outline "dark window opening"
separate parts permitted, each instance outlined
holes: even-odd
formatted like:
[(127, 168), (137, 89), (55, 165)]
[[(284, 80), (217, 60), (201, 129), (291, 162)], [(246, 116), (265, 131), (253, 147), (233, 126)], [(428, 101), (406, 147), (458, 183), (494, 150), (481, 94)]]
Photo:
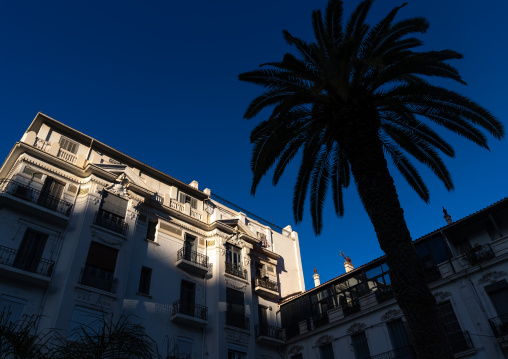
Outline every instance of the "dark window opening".
[(149, 223), (148, 224), (147, 236), (147, 240), (154, 241), (155, 241), (157, 222), (158, 221), (150, 219)]
[(370, 352), (365, 332), (362, 332), (351, 337), (352, 341), (353, 348), (355, 356), (355, 359), (367, 359), (371, 357)]
[(38, 269), (46, 243), (48, 235), (28, 228), (25, 233), (13, 263), (13, 266), (20, 269), (36, 273)]
[(194, 316), (195, 304), (195, 283), (190, 282), (182, 280), (181, 284), (180, 297), (180, 313), (191, 316)]
[(111, 292), (116, 292), (116, 284), (117, 280), (114, 276), (118, 254), (118, 250), (95, 242), (91, 242), (85, 266), (83, 269), (80, 284)]
[(149, 295), (150, 289), (151, 280), (152, 270), (151, 268), (145, 267), (143, 266), (141, 270), (139, 285), (138, 292), (144, 294)]

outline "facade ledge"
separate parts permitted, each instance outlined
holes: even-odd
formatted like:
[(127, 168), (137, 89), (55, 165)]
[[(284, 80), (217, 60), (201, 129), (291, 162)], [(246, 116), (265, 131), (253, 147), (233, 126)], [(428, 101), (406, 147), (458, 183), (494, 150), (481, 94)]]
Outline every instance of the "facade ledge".
[(159, 246), (161, 245), (157, 242), (153, 240), (151, 240), (147, 238), (144, 239), (144, 240), (149, 243), (153, 245)]
[(16, 268), (5, 264), (0, 264), (0, 276), (5, 276), (14, 281), (19, 282), (23, 282), (39, 286), (44, 286), (42, 287), (48, 286), (49, 282), (50, 282), (51, 278), (46, 276)]
[(227, 330), (231, 330), (237, 332), (239, 332), (245, 334), (249, 336), (251, 335), (251, 331), (246, 329), (238, 328), (230, 325), (226, 325), (223, 327)]
[(39, 216), (43, 216), (47, 222), (52, 223), (58, 225), (65, 225), (68, 221), (69, 217), (54, 211), (45, 208), (36, 204), (16, 197), (6, 193), (0, 193), (0, 204), (6, 204), (24, 213), (31, 214), (29, 213)]
[(175, 312), (171, 317), (170, 320), (175, 323), (187, 326), (188, 325), (189, 325), (200, 328), (207, 326), (208, 322), (207, 320), (204, 320), (196, 317), (183, 314), (179, 312)]
[(454, 358), (462, 358), (467, 357), (476, 353), (477, 351), (478, 353), (478, 349), (473, 348), (466, 351), (461, 352), (454, 354)]
[(115, 300), (117, 299), (117, 295), (113, 293), (99, 289), (81, 284), (76, 284), (75, 288), (78, 289), (88, 291), (88, 292), (100, 294), (102, 296), (106, 296), (113, 300)]
[(262, 286), (255, 286), (254, 288), (254, 292), (258, 295), (264, 297), (266, 297), (270, 299), (276, 299), (279, 297), (279, 293), (276, 291), (271, 290), (266, 288)]
[(228, 273), (224, 273), (224, 277), (236, 280), (248, 285), (251, 283), (247, 280), (242, 278)]
[(208, 271), (208, 267), (206, 267), (183, 258), (177, 259), (176, 266), (179, 268), (191, 274), (198, 276), (202, 278), (205, 276)]
[(275, 338), (268, 336), (261, 335), (256, 337), (256, 342), (260, 344), (265, 344), (269, 345), (280, 346), (285, 344), (285, 342), (284, 340)]
[(93, 230), (97, 230), (101, 232), (116, 238), (120, 239), (125, 240), (127, 236), (125, 235), (120, 234), (116, 232), (100, 226), (95, 224), (93, 224), (89, 227)]

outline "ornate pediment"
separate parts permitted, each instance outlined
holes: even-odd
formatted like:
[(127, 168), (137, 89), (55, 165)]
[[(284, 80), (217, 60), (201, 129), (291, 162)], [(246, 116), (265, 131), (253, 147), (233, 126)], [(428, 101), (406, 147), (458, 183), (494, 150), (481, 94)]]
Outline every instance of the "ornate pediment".
[(288, 354), (297, 354), (303, 351), (304, 347), (299, 345), (294, 345), (296, 346), (291, 347), (291, 349), (289, 349)]
[(362, 323), (355, 323), (349, 327), (346, 332), (346, 333), (350, 334), (354, 334), (362, 331), (366, 328), (366, 324)]
[(479, 284), (483, 284), (488, 282), (493, 283), (499, 279), (500, 278), (507, 275), (507, 272), (503, 271), (490, 271), (482, 276), (478, 281)]
[(104, 188), (106, 190), (111, 193), (124, 198), (128, 199), (128, 194), (127, 190), (130, 182), (126, 175), (122, 174), (117, 178), (113, 184)]
[(437, 302), (441, 302), (445, 300), (446, 298), (451, 296), (451, 293), (449, 292), (444, 292), (441, 291), (433, 293), (435, 297)]
[(317, 347), (318, 346), (321, 346), (328, 343), (333, 341), (335, 339), (332, 336), (328, 335), (322, 335), (321, 338), (320, 336), (316, 342)]
[(388, 321), (402, 317), (403, 314), (401, 310), (390, 310), (383, 314), (383, 316), (381, 318), (382, 321)]

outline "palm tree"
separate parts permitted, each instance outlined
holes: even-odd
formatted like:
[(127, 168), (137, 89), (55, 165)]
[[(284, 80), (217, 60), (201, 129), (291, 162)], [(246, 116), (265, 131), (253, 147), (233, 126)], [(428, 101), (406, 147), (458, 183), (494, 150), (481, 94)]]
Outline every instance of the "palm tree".
[(77, 327), (69, 333), (69, 337), (61, 343), (58, 349), (58, 358), (91, 359), (156, 359), (160, 358), (156, 342), (151, 337), (147, 335), (144, 328), (140, 325), (132, 323), (129, 316), (122, 315), (116, 322), (111, 316), (95, 321), (90, 325), (82, 325)]
[(39, 317), (35, 315), (24, 315), (20, 320), (12, 320), (12, 312), (4, 309), (0, 314), (0, 359), (52, 359), (55, 353), (55, 349), (50, 345), (50, 341), (53, 334), (53, 330), (47, 330), (39, 332), (36, 331), (39, 321)]
[(252, 130), (250, 142), (254, 143), (251, 166), (253, 172), (252, 195), (263, 176), (274, 165), (273, 185), (277, 184), (288, 163), (301, 151), (302, 158), (294, 190), (293, 209), (296, 223), (302, 220), (306, 194), (310, 191), (310, 208), (314, 232), (320, 234), (322, 227), (322, 207), (330, 184), (335, 211), (340, 218), (344, 214), (343, 189), (347, 188), (352, 176), (362, 202), (374, 226), (381, 248), (385, 252), (397, 301), (408, 322), (415, 341), (415, 348), (419, 358), (453, 358), (436, 314), (435, 301), (425, 281), (419, 260), (412, 246), (411, 238), (387, 163), (387, 156), (422, 199), (428, 203), (429, 191), (408, 155), (430, 168), (450, 191), (453, 187), (451, 177), (439, 153), (454, 157), (453, 147), (427, 124), (433, 123), (444, 127), (488, 149), (483, 129), (499, 139), (505, 135), (501, 123), (484, 108), (458, 93), (429, 83), (429, 76), (451, 79), (464, 84), (458, 71), (446, 61), (461, 58), (460, 54), (451, 50), (417, 52), (413, 50), (423, 43), (411, 34), (426, 32), (429, 25), (426, 19), (419, 17), (395, 22), (394, 18), (403, 5), (394, 9), (375, 26), (366, 25), (365, 20), (373, 0), (362, 1), (343, 26), (342, 1), (329, 0), (324, 17), (318, 9), (311, 15), (316, 42), (307, 43), (283, 30), (284, 39), (297, 50), (297, 56), (287, 52), (281, 61), (264, 64), (269, 67), (240, 74), (239, 79), (262, 86), (267, 90), (252, 101), (246, 111), (245, 118), (254, 118), (263, 108), (272, 107), (270, 116)]

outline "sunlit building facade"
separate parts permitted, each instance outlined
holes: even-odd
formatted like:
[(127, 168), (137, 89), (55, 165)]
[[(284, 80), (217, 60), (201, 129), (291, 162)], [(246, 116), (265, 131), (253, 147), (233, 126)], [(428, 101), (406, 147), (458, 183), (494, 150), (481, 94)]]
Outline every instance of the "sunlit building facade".
[(290, 227), (280, 228), (239, 209), (206, 189), (200, 190), (197, 181), (186, 184), (114, 149), (39, 112), (21, 139), (12, 148), (0, 170), (0, 232), (0, 310), (8, 308), (13, 320), (32, 314), (40, 315), (40, 328), (57, 328), (64, 338), (79, 325), (94, 326), (97, 318), (126, 315), (143, 325), (149, 335), (157, 341), (164, 358), (254, 358), (275, 359), (284, 340), (278, 305), (280, 299), (305, 290), (297, 235)]

